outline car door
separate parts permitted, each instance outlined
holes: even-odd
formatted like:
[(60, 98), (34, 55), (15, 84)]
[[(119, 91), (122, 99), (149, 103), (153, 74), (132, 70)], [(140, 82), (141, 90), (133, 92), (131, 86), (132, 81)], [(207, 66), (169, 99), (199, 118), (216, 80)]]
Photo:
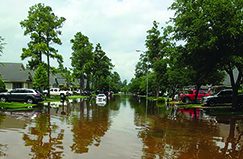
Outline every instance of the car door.
[(15, 90), (10, 91), (10, 92), (8, 100), (11, 101), (18, 101), (18, 97), (20, 92), (21, 91), (17, 89)]
[(225, 94), (224, 99), (225, 103), (232, 103), (232, 91), (225, 91)]
[(201, 98), (205, 96), (205, 92), (203, 90), (199, 90), (198, 95), (198, 100), (199, 100), (203, 99)]
[(20, 90), (16, 90), (16, 92), (14, 96), (16, 98), (13, 100), (18, 101), (24, 101), (25, 99), (25, 94), (26, 94), (25, 90), (21, 89)]
[(231, 103), (232, 97), (232, 92), (230, 91), (224, 91), (220, 92), (217, 99), (217, 103), (223, 104), (224, 103)]

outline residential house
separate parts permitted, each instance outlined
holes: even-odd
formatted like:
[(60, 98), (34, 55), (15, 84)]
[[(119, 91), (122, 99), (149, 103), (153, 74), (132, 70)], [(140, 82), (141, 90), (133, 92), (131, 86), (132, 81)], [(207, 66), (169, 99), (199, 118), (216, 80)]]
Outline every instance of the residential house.
[(10, 90), (16, 88), (32, 88), (32, 71), (25, 68), (23, 64), (19, 63), (0, 63), (0, 73), (1, 77), (5, 84), (7, 90)]
[[(10, 90), (16, 88), (33, 88), (32, 81), (32, 80), (34, 76), (34, 71), (28, 69), (24, 67), (25, 66), (21, 63), (0, 63), (0, 73), (1, 77), (5, 84), (7, 90)], [(64, 77), (59, 73), (55, 74), (51, 74), (50, 77), (50, 87), (57, 87), (67, 85), (67, 83)], [(68, 85), (70, 86), (74, 84), (69, 83)]]

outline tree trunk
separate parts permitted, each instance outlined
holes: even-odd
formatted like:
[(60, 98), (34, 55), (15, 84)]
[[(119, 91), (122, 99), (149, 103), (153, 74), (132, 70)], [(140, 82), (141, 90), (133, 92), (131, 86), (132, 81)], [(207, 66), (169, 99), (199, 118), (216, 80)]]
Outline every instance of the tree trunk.
[(90, 90), (90, 77), (91, 76), (87, 75), (87, 79), (86, 88), (88, 90)]
[(199, 91), (201, 86), (201, 84), (196, 84), (196, 92), (195, 96), (194, 103), (198, 103), (198, 99), (197, 101)]
[(83, 91), (84, 89), (84, 77), (83, 73), (80, 77), (80, 91)]
[(48, 90), (47, 88), (48, 92), (48, 97), (50, 97), (50, 61), (49, 52), (48, 50), (47, 57), (47, 62), (48, 68), (47, 67), (48, 80), (47, 84), (48, 82)]
[(232, 108), (237, 110), (238, 108), (239, 110), (238, 97), (238, 91), (240, 87), (240, 83), (242, 79), (242, 73), (240, 69), (238, 69), (239, 73), (237, 79), (234, 78), (233, 70), (230, 66), (229, 64), (229, 69), (226, 70), (226, 71), (228, 74), (229, 75), (232, 88), (233, 92), (232, 97)]

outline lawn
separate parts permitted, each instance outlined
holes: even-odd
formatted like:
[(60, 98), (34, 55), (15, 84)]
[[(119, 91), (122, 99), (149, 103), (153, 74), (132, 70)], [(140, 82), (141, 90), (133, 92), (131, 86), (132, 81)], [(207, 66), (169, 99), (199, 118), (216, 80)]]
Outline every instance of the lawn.
[(14, 102), (3, 102), (5, 103), (1, 102), (0, 103), (0, 109), (18, 109), (27, 108), (31, 108), (35, 106), (37, 105), (35, 104), (22, 103)]
[[(45, 98), (43, 102), (44, 103), (49, 102), (53, 102), (60, 101), (61, 100), (60, 96), (52, 96), (49, 98)], [(74, 99), (83, 98), (87, 98), (87, 96), (75, 95), (71, 96), (68, 96), (65, 98), (70, 99)]]

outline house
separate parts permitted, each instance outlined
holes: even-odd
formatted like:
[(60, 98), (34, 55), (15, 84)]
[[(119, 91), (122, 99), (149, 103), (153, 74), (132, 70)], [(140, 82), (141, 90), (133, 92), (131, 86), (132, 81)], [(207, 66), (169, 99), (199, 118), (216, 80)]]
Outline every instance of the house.
[(7, 90), (10, 90), (16, 88), (32, 88), (32, 77), (33, 71), (26, 69), (23, 64), (19, 63), (0, 63), (0, 73), (1, 77), (5, 84)]
[[(0, 63), (0, 75), (5, 84), (7, 90), (10, 90), (16, 88), (33, 88), (32, 80), (34, 76), (34, 71), (28, 69), (24, 67), (25, 66), (21, 63)], [(68, 85), (64, 77), (59, 73), (55, 74), (51, 74), (50, 77), (50, 87), (57, 87), (67, 85), (71, 86), (75, 83), (69, 83)]]

